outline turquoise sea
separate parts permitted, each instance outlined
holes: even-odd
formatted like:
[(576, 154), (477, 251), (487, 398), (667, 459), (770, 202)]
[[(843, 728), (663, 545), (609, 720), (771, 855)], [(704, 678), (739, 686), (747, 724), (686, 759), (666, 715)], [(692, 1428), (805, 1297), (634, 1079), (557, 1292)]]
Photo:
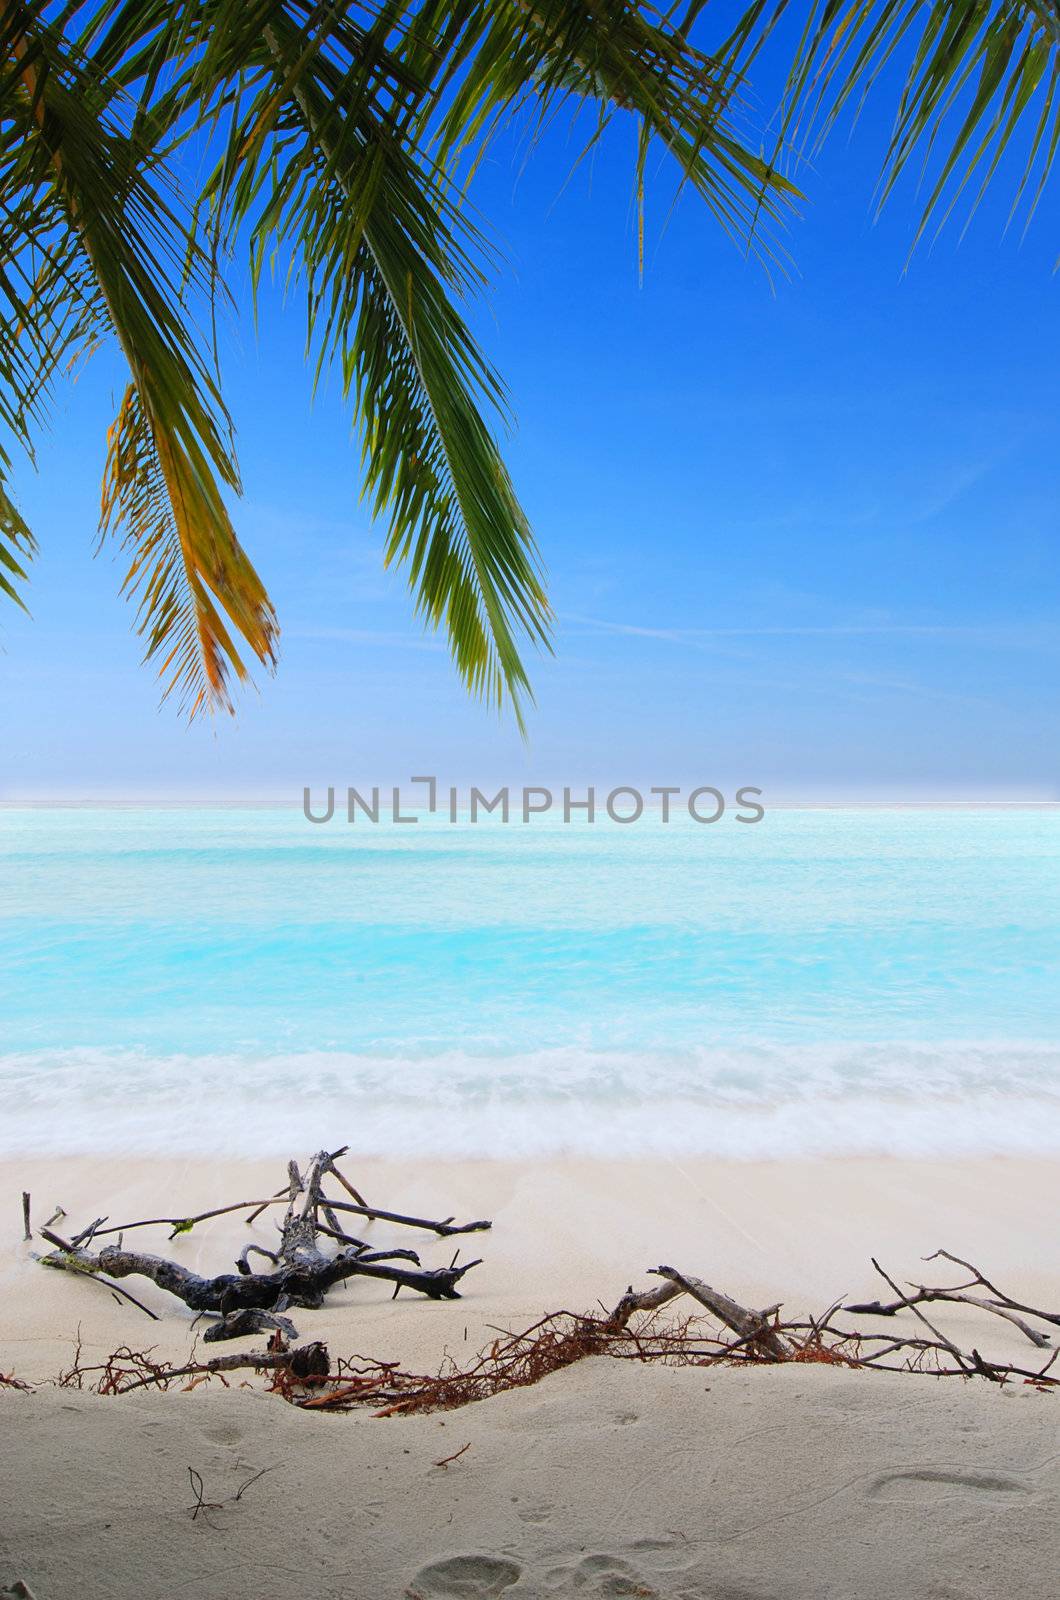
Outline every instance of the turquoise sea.
[(672, 823), (457, 823), (423, 815), (416, 826), (307, 824), (299, 804), (288, 810), (7, 809), (0, 811), (0, 1151), (115, 1149), (272, 1154), (347, 1142), (356, 1150), (449, 1154), (701, 1152), (750, 1157), (830, 1152), (1060, 1151), (1060, 810), (770, 810), (759, 825)]

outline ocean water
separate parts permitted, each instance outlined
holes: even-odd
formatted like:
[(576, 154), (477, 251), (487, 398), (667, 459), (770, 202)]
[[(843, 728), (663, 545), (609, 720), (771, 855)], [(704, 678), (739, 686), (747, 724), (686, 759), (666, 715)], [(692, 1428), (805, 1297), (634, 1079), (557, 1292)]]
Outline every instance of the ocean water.
[(737, 1158), (851, 1152), (1060, 1152), (1060, 810), (771, 810), (760, 824), (640, 821), (637, 825), (482, 822), (312, 826), (292, 810), (0, 810), (0, 1153), (123, 1150), (273, 1154), (331, 1145), (408, 1154), (710, 1153)]

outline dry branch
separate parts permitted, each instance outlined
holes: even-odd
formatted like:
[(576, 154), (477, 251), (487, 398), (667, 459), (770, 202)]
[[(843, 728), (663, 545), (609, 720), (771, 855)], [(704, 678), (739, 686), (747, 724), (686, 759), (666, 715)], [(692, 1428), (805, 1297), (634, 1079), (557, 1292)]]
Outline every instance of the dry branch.
[(71, 1243), (67, 1242), (43, 1226), (40, 1230), (42, 1238), (55, 1246), (59, 1253), (41, 1258), (42, 1264), (61, 1270), (75, 1271), (96, 1279), (114, 1294), (135, 1305), (153, 1320), (159, 1320), (158, 1315), (120, 1285), (109, 1281), (91, 1262), (91, 1257)]
[(780, 1309), (778, 1305), (762, 1311), (751, 1311), (696, 1277), (681, 1274), (671, 1267), (661, 1266), (653, 1270), (653, 1275), (663, 1277), (679, 1290), (689, 1294), (739, 1336), (760, 1348), (762, 1352), (777, 1360), (785, 1360), (790, 1353), (789, 1347), (768, 1319)]
[(1014, 1312), (985, 1298), (954, 1290), (934, 1289), (914, 1285), (914, 1293), (887, 1304), (878, 1301), (846, 1305), (843, 1309), (852, 1314), (890, 1317), (901, 1311), (923, 1303), (942, 1302), (966, 1304), (1003, 1318), (1017, 1327), (1029, 1341), (1039, 1348), (1049, 1348), (1052, 1342), (1050, 1336), (1036, 1329)]
[(96, 1277), (105, 1273), (111, 1277), (144, 1276), (197, 1312), (217, 1312), (224, 1316), (240, 1310), (281, 1311), (289, 1306), (319, 1309), (329, 1288), (353, 1276), (375, 1277), (411, 1289), (434, 1299), (459, 1298), (458, 1282), (479, 1260), (448, 1268), (409, 1270), (369, 1257), (361, 1249), (348, 1249), (315, 1261), (291, 1260), (284, 1251), (285, 1260), (273, 1273), (225, 1273), (206, 1278), (169, 1259), (116, 1246), (105, 1246), (96, 1254), (71, 1246), (60, 1247), (60, 1258), (43, 1257), (48, 1265), (64, 1267)]
[(682, 1285), (676, 1282), (667, 1282), (655, 1288), (637, 1293), (630, 1287), (616, 1305), (607, 1321), (607, 1326), (610, 1330), (617, 1331), (626, 1327), (632, 1315), (639, 1311), (655, 1311), (684, 1292)]
[[(43, 1228), (40, 1233), (55, 1250), (42, 1258), (43, 1264), (96, 1278), (155, 1318), (156, 1314), (112, 1280), (141, 1275), (182, 1301), (191, 1310), (220, 1317), (204, 1336), (213, 1341), (278, 1328), (289, 1340), (298, 1337), (292, 1322), (281, 1314), (291, 1307), (319, 1308), (329, 1288), (358, 1275), (393, 1283), (395, 1295), (404, 1287), (432, 1299), (458, 1298), (460, 1281), (479, 1261), (424, 1270), (415, 1252), (401, 1249), (371, 1251), (363, 1241), (348, 1237), (337, 1225), (336, 1211), (350, 1211), (427, 1229), (441, 1236), (488, 1229), (488, 1221), (456, 1225), (450, 1217), (441, 1222), (378, 1211), (324, 1193), (323, 1182), (332, 1175), (350, 1195), (358, 1193), (334, 1166), (341, 1151), (317, 1153), (304, 1177), (295, 1162), (289, 1162), (287, 1186), (264, 1202), (244, 1201), (184, 1217), (156, 1217), (105, 1228), (102, 1216), (69, 1242)], [(204, 1277), (175, 1260), (124, 1247), (123, 1234), (149, 1225), (170, 1227), (172, 1238), (190, 1230), (196, 1223), (258, 1205), (259, 1209), (287, 1200), (277, 1250), (249, 1242), (236, 1259), (236, 1271)], [(92, 1252), (86, 1246), (95, 1239), (117, 1233), (120, 1240)], [(271, 1271), (253, 1272), (249, 1258), (254, 1253), (271, 1262)], [(337, 1251), (320, 1247), (319, 1235), (337, 1239), (343, 1247)]]
[(344, 1201), (332, 1200), (331, 1204), (336, 1211), (358, 1214), (372, 1220), (380, 1220), (433, 1232), (440, 1237), (450, 1237), (456, 1235), (491, 1230), (492, 1224), (487, 1220), (480, 1220), (458, 1225), (452, 1216), (440, 1222), (382, 1210)]
[(992, 1301), (993, 1305), (1034, 1316), (1055, 1326), (1060, 1327), (1060, 1313), (1047, 1312), (1025, 1305), (1004, 1294), (974, 1266), (944, 1250), (940, 1249), (925, 1260), (944, 1259), (963, 1267), (973, 1274), (973, 1283), (966, 1287), (983, 1286), (996, 1298)]
[[(929, 1330), (954, 1359), (962, 1370), (968, 1370), (969, 1358), (962, 1355), (961, 1351), (937, 1329), (919, 1309), (917, 1304), (910, 1302), (909, 1307), (913, 1313)], [(899, 1297), (901, 1291), (873, 1256), (872, 1266)], [(975, 1370), (981, 1370), (982, 1364), (977, 1352), (972, 1351), (970, 1365)]]

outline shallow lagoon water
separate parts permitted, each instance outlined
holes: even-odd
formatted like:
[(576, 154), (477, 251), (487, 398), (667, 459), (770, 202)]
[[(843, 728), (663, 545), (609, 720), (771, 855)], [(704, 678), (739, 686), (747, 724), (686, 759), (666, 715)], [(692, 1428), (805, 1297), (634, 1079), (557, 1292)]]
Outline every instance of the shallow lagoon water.
[(1050, 810), (771, 810), (758, 825), (643, 819), (637, 824), (482, 821), (312, 825), (292, 810), (5, 810), (0, 813), (1, 1150), (85, 1151), (114, 1147), (260, 1154), (335, 1142), (447, 1155), (682, 1150), (751, 1157), (850, 1152), (1060, 1152), (1060, 813)]

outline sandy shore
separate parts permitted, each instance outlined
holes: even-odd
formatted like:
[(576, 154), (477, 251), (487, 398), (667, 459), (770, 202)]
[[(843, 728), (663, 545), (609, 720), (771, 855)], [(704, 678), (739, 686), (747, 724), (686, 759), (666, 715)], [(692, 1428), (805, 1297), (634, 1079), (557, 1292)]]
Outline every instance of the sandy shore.
[[(151, 1600), (193, 1592), (210, 1600), (252, 1600), (281, 1588), (325, 1597), (635, 1595), (691, 1600), (986, 1600), (1006, 1591), (1025, 1600), (1056, 1595), (1060, 1553), (1060, 1455), (1055, 1394), (821, 1368), (669, 1370), (592, 1359), (537, 1386), (444, 1416), (395, 1420), (310, 1416), (248, 1387), (106, 1400), (45, 1385), (30, 1394), (0, 1391), (0, 1587), (21, 1577), (39, 1600)], [(415, 1237), (426, 1265), (448, 1261), (457, 1242), (484, 1256), (460, 1302), (390, 1301), (385, 1284), (354, 1283), (330, 1296), (326, 1311), (294, 1313), (301, 1336), (326, 1338), (334, 1354), (359, 1352), (432, 1371), (447, 1351), (460, 1362), (504, 1327), (520, 1328), (548, 1310), (608, 1304), (661, 1260), (695, 1271), (750, 1305), (782, 1300), (791, 1312), (820, 1311), (837, 1296), (876, 1297), (873, 1253), (900, 1279), (920, 1274), (919, 1258), (940, 1246), (976, 1260), (1014, 1295), (1060, 1308), (1055, 1228), (1060, 1172), (1048, 1161), (995, 1159), (957, 1162), (611, 1163), (350, 1163), (350, 1175), (375, 1204), (426, 1215), (493, 1218), (493, 1232), (450, 1243)], [(0, 1166), (0, 1214), (8, 1219), (0, 1276), (0, 1370), (37, 1383), (69, 1365), (78, 1328), (87, 1360), (128, 1342), (179, 1359), (192, 1347), (191, 1314), (146, 1283), (134, 1288), (164, 1319), (155, 1324), (93, 1283), (43, 1271), (19, 1239), (20, 1190), (30, 1189), (38, 1221), (62, 1204), (70, 1232), (105, 1210), (115, 1223), (264, 1195), (279, 1187), (283, 1164), (24, 1160)], [(166, 1249), (200, 1270), (225, 1270), (248, 1234), (238, 1217), (201, 1225)], [(1041, 1359), (1003, 1322), (938, 1311), (947, 1328), (996, 1358)], [(222, 1509), (192, 1521), (189, 1466)], [(270, 1468), (237, 1503), (230, 1497), (254, 1471)], [(391, 1242), (399, 1230), (373, 1223), (372, 1241)], [(471, 1448), (446, 1468), (433, 1464), (468, 1443)], [(275, 1225), (263, 1218), (254, 1234), (267, 1244)], [(143, 1233), (144, 1247), (162, 1248), (165, 1233)]]

